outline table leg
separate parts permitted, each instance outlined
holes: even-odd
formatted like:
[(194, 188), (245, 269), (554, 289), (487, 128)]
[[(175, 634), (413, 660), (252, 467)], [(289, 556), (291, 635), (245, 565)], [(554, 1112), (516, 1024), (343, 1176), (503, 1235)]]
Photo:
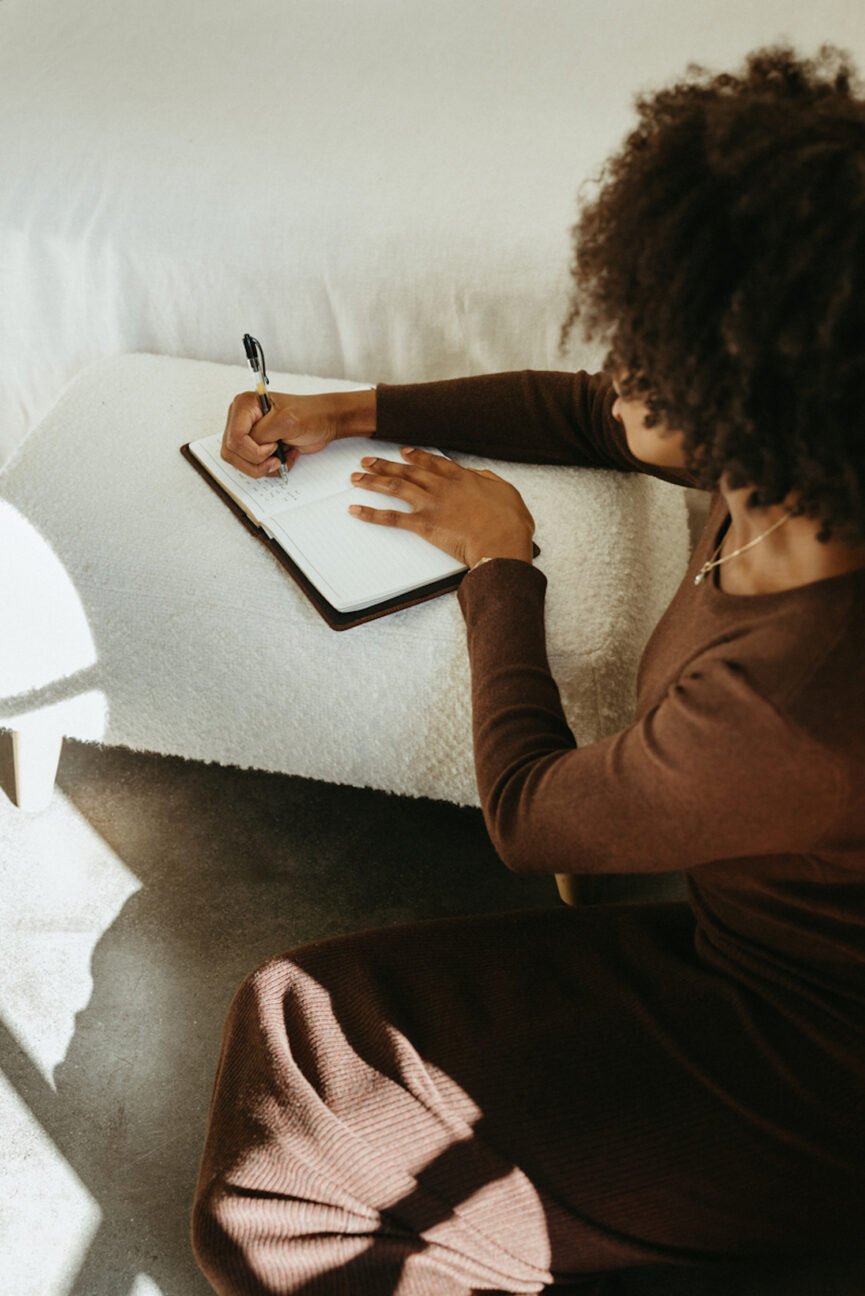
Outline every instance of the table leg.
[(16, 803), (21, 810), (33, 812), (44, 809), (51, 799), (64, 735), (53, 722), (42, 719), (29, 722), (20, 729), (12, 731)]
[(577, 906), (582, 905), (582, 898), (580, 894), (579, 878), (573, 875), (565, 874), (555, 874), (555, 880), (559, 895), (562, 901), (567, 904)]

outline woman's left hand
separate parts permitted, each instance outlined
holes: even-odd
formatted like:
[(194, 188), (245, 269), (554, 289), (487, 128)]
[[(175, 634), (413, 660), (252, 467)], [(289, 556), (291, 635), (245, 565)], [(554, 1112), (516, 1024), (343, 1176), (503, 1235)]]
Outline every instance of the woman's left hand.
[(404, 464), (380, 458), (365, 458), (360, 461), (365, 471), (352, 474), (352, 483), (367, 490), (401, 498), (413, 506), (411, 512), (352, 505), (349, 511), (366, 522), (409, 529), (471, 568), (481, 557), (510, 557), (532, 561), (534, 522), (518, 491), (492, 471), (465, 468), (444, 457), (416, 449), (403, 448)]

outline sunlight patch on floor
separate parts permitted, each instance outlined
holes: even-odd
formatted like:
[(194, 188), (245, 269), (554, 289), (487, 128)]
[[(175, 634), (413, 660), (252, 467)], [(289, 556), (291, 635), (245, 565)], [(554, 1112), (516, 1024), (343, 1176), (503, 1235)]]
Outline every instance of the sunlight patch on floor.
[(95, 947), (131, 895), (140, 889), (139, 880), (58, 789), (49, 806), (37, 815), (25, 815), (0, 796), (0, 943), (4, 951), (4, 973), (0, 986), (0, 1017), (46, 1081), (53, 1085), (53, 1069), (63, 1060), (74, 1031), (76, 1014), (86, 1006), (92, 993), (91, 960)]
[(6, 1079), (0, 1072), (0, 1127), (3, 1131), (3, 1154), (0, 1158), (0, 1254), (4, 1255), (3, 1289), (18, 1296), (65, 1296), (101, 1222), (100, 1208)]
[(138, 1274), (127, 1296), (163, 1296), (162, 1288), (157, 1285), (151, 1278), (144, 1274)]

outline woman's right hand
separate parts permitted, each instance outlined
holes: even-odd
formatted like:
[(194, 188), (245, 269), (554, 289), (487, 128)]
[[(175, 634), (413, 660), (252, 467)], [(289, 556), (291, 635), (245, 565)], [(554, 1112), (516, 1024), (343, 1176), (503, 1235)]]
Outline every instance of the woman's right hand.
[(280, 463), (275, 450), (279, 441), (285, 445), (287, 469), (291, 467), (299, 455), (317, 452), (338, 437), (349, 435), (371, 435), (375, 425), (375, 391), (295, 395), (273, 392), (268, 393), (272, 408), (266, 415), (262, 413), (256, 392), (245, 391), (236, 396), (229, 407), (220, 454), (229, 464), (250, 476), (258, 478), (279, 472)]

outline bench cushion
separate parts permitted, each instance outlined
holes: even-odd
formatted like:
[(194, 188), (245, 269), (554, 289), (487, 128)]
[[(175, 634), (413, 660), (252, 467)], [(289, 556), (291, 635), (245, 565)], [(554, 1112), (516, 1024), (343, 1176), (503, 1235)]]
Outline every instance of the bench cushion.
[[(157, 752), (477, 805), (471, 754), (469, 685), (464, 626), (453, 594), (339, 634), (328, 628), (272, 556), (252, 539), (182, 458), (179, 445), (222, 428), (232, 395), (250, 386), (247, 368), (139, 354), (108, 359), (81, 372), (1, 477), (3, 551), (14, 556), (0, 579), (11, 632), (0, 649), (0, 724), (15, 729), (50, 706), (67, 735)], [(646, 476), (596, 470), (514, 465), (457, 454), (471, 466), (492, 466), (518, 486), (536, 519), (541, 566), (548, 576), (548, 638), (551, 662), (578, 742), (588, 743), (628, 723), (641, 648), (683, 574), (690, 549), (684, 491)], [(359, 384), (274, 372), (272, 389), (305, 393), (348, 388)]]

